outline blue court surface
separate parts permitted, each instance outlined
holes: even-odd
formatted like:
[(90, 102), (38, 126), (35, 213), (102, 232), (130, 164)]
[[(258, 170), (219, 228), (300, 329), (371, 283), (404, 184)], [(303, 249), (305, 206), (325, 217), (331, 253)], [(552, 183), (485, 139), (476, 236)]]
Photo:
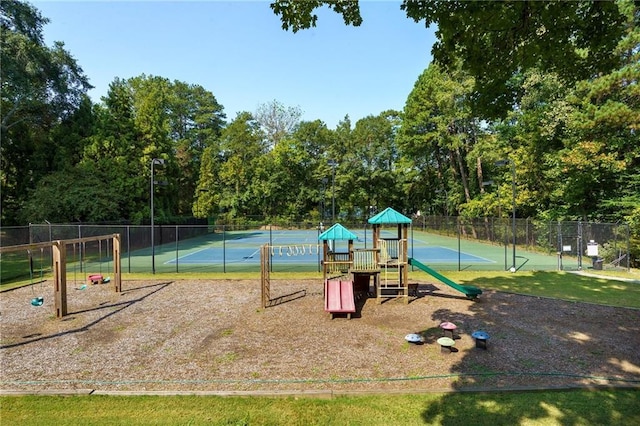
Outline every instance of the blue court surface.
[[(210, 247), (191, 252), (165, 262), (167, 264), (203, 264), (201, 265), (228, 263), (260, 263), (260, 249), (247, 247)], [(491, 260), (466, 253), (443, 247), (437, 246), (433, 247), (409, 247), (409, 256), (423, 262), (432, 264), (445, 263), (456, 263), (460, 261), (464, 263), (481, 264), (496, 263)], [(317, 263), (322, 258), (322, 246), (315, 243), (309, 243), (274, 246), (271, 252), (271, 263), (293, 263), (308, 264)]]

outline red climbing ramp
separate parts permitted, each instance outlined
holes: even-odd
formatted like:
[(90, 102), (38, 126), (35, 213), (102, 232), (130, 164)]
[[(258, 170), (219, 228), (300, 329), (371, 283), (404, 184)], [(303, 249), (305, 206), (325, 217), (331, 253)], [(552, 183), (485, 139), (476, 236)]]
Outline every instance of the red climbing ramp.
[(353, 287), (353, 281), (333, 280), (325, 280), (325, 311), (330, 313), (332, 320), (335, 313), (346, 313), (348, 318), (351, 319), (351, 313), (355, 313), (355, 303)]

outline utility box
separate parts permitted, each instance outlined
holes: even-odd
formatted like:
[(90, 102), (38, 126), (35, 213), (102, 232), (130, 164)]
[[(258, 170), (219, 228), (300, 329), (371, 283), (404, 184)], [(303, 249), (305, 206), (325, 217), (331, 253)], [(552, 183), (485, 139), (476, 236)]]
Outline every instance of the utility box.
[(602, 270), (603, 268), (603, 259), (601, 258), (596, 258), (598, 257), (594, 258), (593, 259), (593, 269), (596, 270)]

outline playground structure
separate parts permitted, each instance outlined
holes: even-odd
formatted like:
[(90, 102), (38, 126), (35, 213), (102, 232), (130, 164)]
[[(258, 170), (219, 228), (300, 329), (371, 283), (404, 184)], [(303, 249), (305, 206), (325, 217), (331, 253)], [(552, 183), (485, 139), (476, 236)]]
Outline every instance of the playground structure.
[(455, 289), (464, 294), (471, 299), (475, 299), (482, 294), (482, 290), (474, 286), (461, 285), (454, 282), (448, 278), (441, 274), (419, 261), (413, 258), (409, 258), (409, 264), (427, 273), (436, 278), (440, 281)]
[[(0, 247), (0, 254), (5, 253), (25, 251), (29, 252), (33, 250), (48, 248), (50, 247), (52, 251), (52, 272), (54, 288), (54, 304), (55, 314), (57, 318), (62, 318), (68, 314), (67, 301), (67, 246), (74, 244), (84, 244), (88, 242), (97, 241), (112, 240), (113, 262), (113, 278), (109, 280), (113, 285), (115, 292), (121, 292), (122, 288), (121, 283), (121, 259), (120, 234), (107, 235), (66, 240), (61, 240), (12, 246)], [(44, 298), (40, 296), (31, 301), (33, 306), (41, 306)]]
[[(459, 285), (421, 262), (408, 257), (408, 229), (412, 220), (391, 208), (387, 208), (367, 221), (372, 225), (373, 241), (373, 249), (355, 249), (353, 243), (356, 236), (341, 225), (336, 224), (320, 235), (319, 240), (323, 241), (323, 277), (325, 284), (325, 310), (330, 313), (347, 313), (349, 317), (355, 310), (355, 304), (351, 301), (370, 294), (371, 284), (378, 303), (389, 298), (400, 298), (408, 304), (410, 292), (410, 286), (408, 278), (408, 266), (413, 266), (425, 272), (471, 299), (477, 298), (482, 292), (478, 287)], [(391, 238), (383, 238), (382, 233), (383, 226), (397, 226), (396, 236)], [(347, 241), (347, 251), (337, 251), (335, 241)], [(345, 282), (349, 283), (353, 295), (348, 295), (348, 287)]]
[[(373, 248), (354, 248), (354, 242), (358, 237), (339, 223), (335, 224), (318, 236), (318, 240), (322, 242), (322, 267), (324, 287), (325, 309), (332, 316), (337, 313), (346, 314), (348, 318), (356, 311), (355, 301), (374, 293), (378, 304), (389, 298), (402, 299), (405, 304), (409, 302), (410, 288), (408, 277), (408, 267), (412, 266), (428, 274), (465, 295), (470, 299), (476, 299), (483, 291), (473, 286), (459, 285), (421, 262), (408, 257), (408, 230), (412, 220), (389, 207), (368, 220), (372, 227)], [(262, 308), (269, 306), (272, 301), (270, 294), (270, 259), (274, 252), (284, 250), (289, 255), (304, 254), (304, 250), (293, 248), (296, 246), (280, 246), (276, 247), (266, 244), (261, 247), (261, 268)], [(382, 233), (383, 227), (396, 227), (396, 234), (392, 237), (383, 237)]]
[[(278, 300), (283, 300), (284, 296), (273, 299), (271, 296), (271, 281), (270, 277), (271, 267), (271, 257), (276, 255), (283, 256), (299, 256), (308, 255), (310, 256), (319, 254), (320, 247), (318, 244), (300, 243), (302, 244), (282, 245), (275, 245), (265, 244), (260, 247), (260, 260), (261, 282), (261, 306), (264, 308), (276, 304)], [(295, 295), (286, 295), (290, 297)]]
[[(408, 303), (409, 293), (407, 244), (408, 236), (408, 226), (412, 220), (389, 207), (368, 220), (372, 228), (373, 249), (354, 249), (353, 240), (358, 237), (339, 224), (334, 225), (319, 236), (319, 240), (323, 241), (323, 278), (325, 282), (334, 277), (339, 277), (347, 275), (352, 283), (354, 294), (358, 298), (369, 294), (372, 283), (378, 304), (387, 298), (402, 298), (404, 303)], [(382, 238), (382, 227), (387, 225), (396, 225), (398, 234), (392, 238)], [(336, 241), (346, 241), (348, 245), (346, 252), (336, 251)]]

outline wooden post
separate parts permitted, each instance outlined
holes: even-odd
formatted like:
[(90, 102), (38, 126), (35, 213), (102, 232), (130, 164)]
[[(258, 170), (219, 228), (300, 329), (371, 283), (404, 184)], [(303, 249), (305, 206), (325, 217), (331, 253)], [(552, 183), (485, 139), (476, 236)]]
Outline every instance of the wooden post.
[(379, 241), (378, 241), (380, 237), (380, 225), (378, 224), (373, 224), (372, 229), (373, 248), (378, 249), (376, 253), (376, 262), (380, 264), (380, 252)]
[(66, 277), (66, 244), (62, 241), (58, 240), (52, 244), (53, 256), (53, 267), (54, 289), (55, 310), (57, 318), (61, 318), (67, 315), (67, 290), (66, 286), (67, 282)]
[(122, 291), (121, 272), (121, 247), (120, 234), (113, 234), (113, 264), (114, 286), (114, 290), (118, 293)]
[(261, 251), (261, 300), (262, 308), (266, 308), (270, 300), (270, 247), (268, 244), (264, 244), (261, 248), (260, 253)]
[(326, 282), (327, 278), (327, 263), (330, 259), (329, 258), (329, 252), (328, 241), (324, 239), (323, 244), (323, 282)]

